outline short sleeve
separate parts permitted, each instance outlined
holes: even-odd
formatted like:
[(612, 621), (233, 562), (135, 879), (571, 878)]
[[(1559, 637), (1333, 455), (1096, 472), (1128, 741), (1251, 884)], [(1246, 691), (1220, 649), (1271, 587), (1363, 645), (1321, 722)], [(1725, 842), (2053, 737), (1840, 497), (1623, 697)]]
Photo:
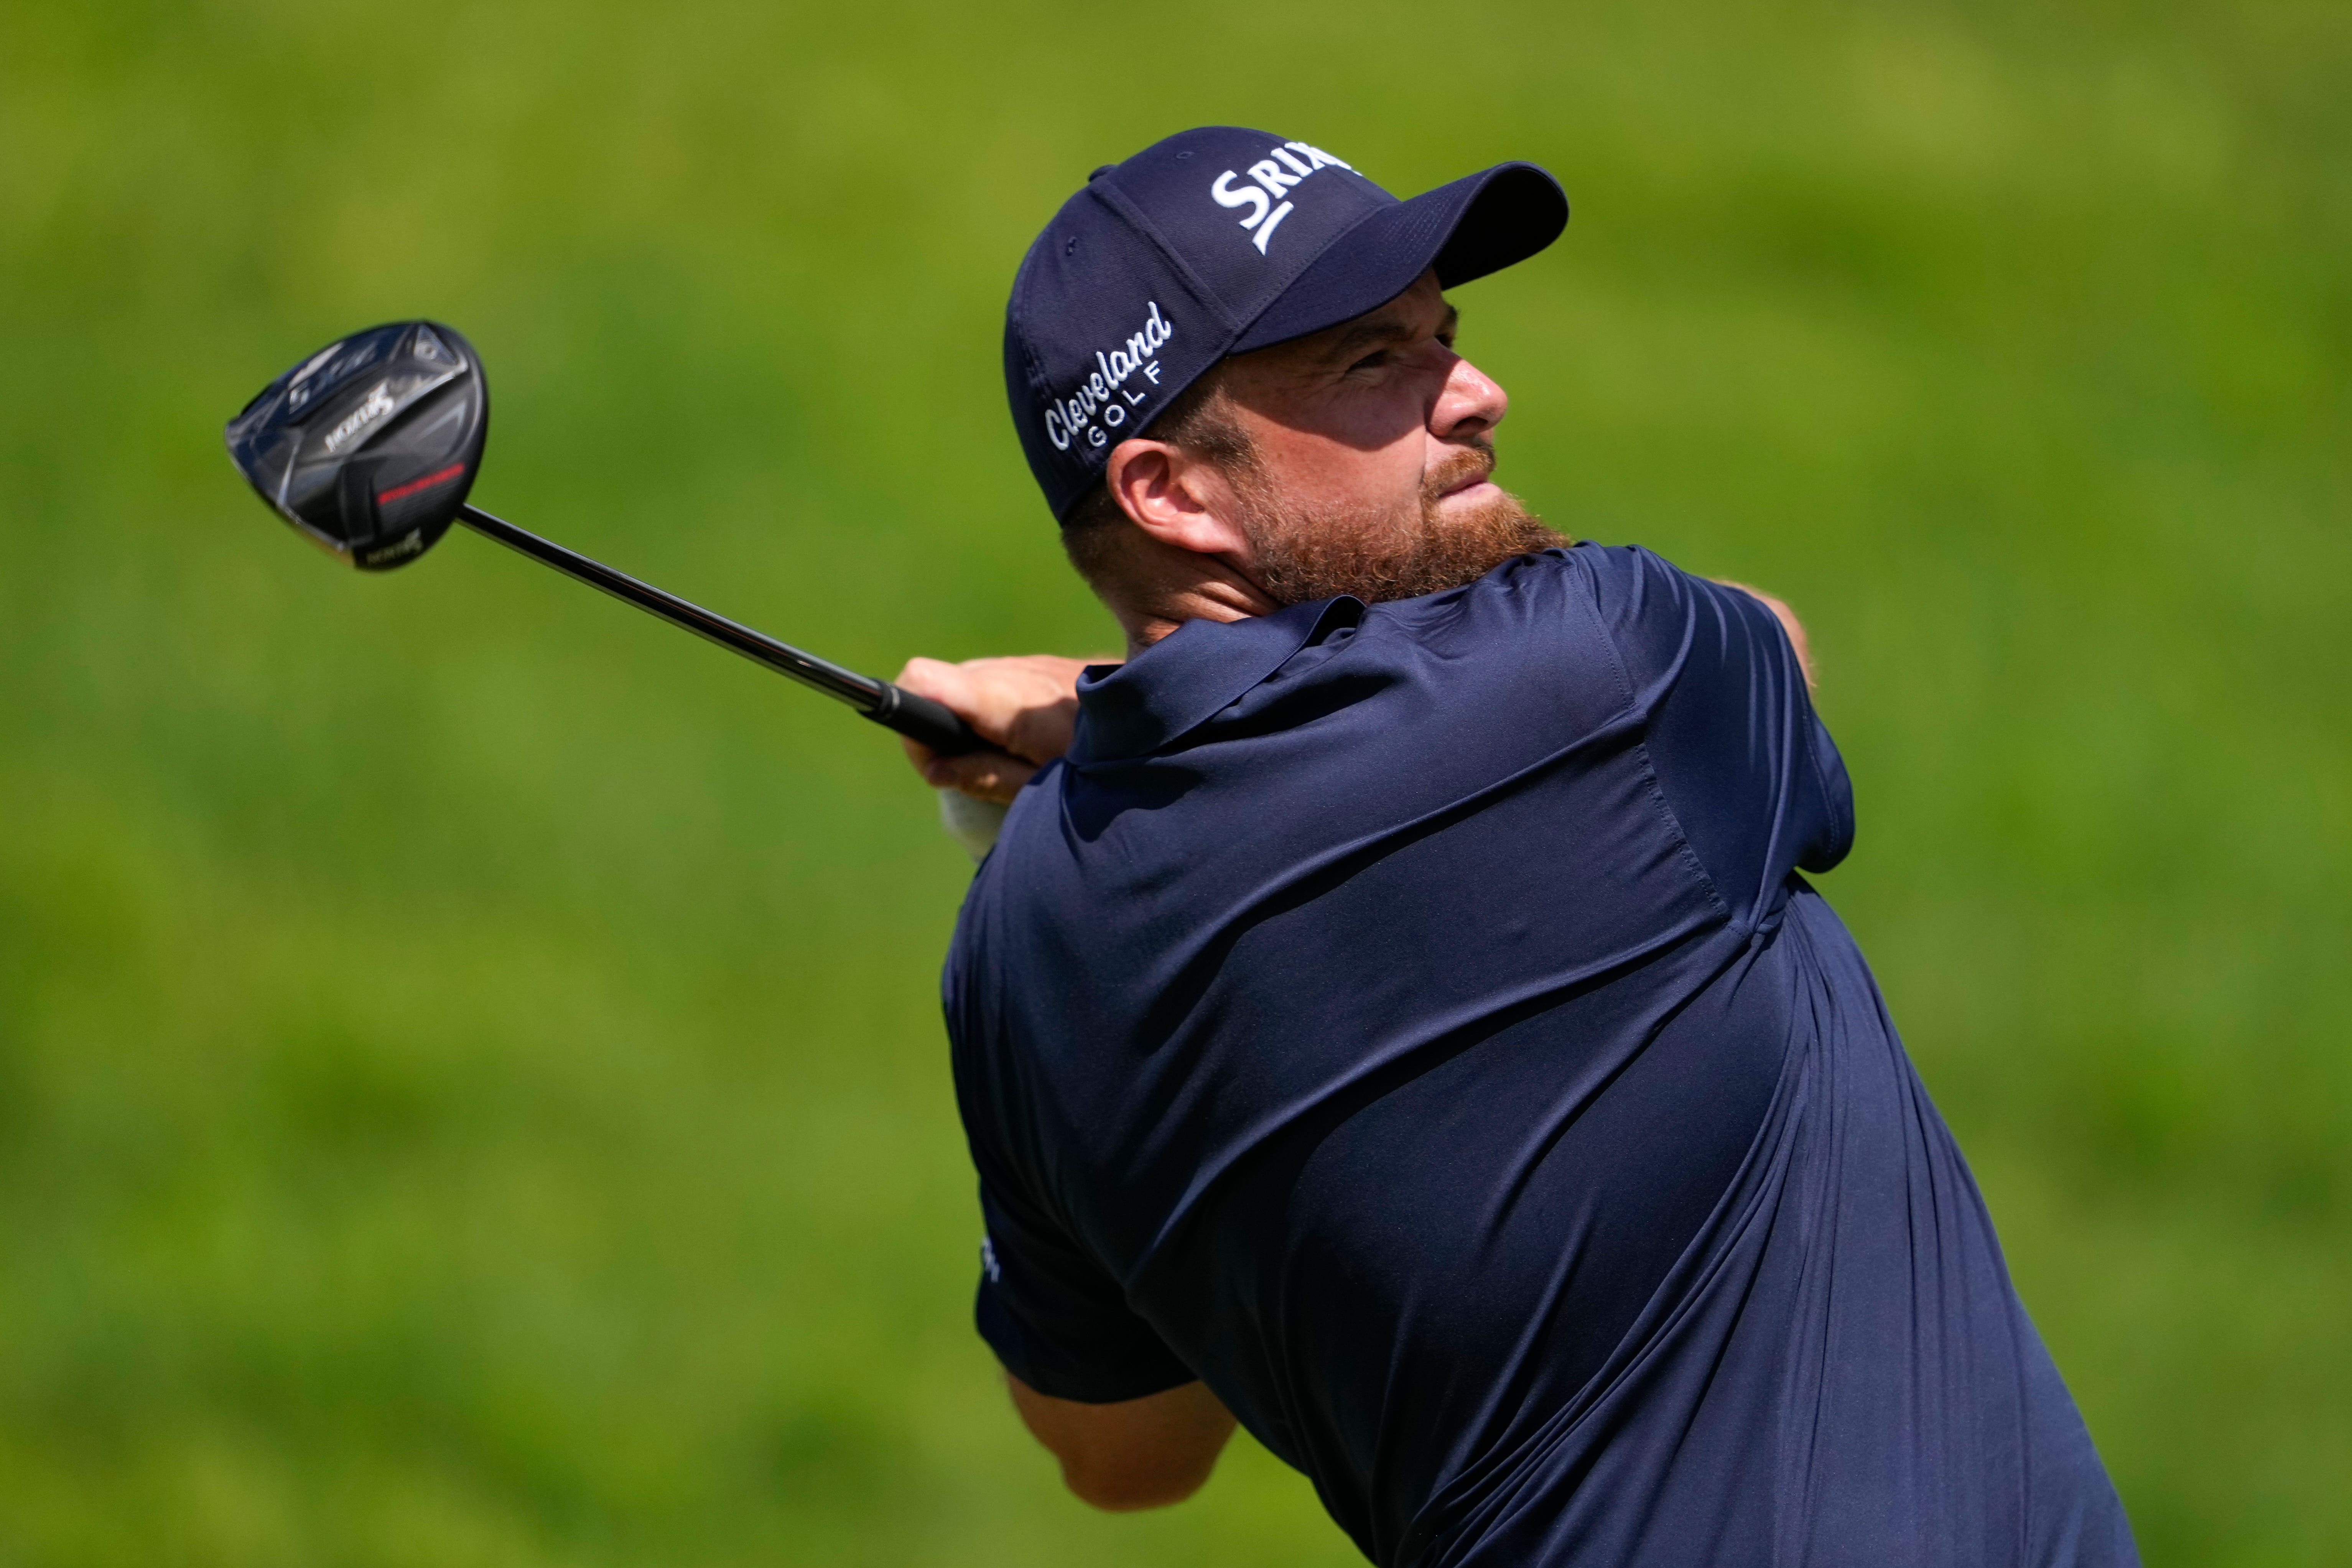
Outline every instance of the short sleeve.
[(1037, 1210), (1003, 1193), (983, 1174), (980, 1195), (987, 1231), (975, 1314), (977, 1329), (1008, 1372), (1036, 1391), (1058, 1398), (1097, 1404), (1138, 1398), (1193, 1381), (1196, 1374), (1169, 1350), (1155, 1330), (1129, 1306), (1117, 1281), (1100, 1263)]
[(1002, 1005), (1001, 973), (985, 957), (994, 929), (989, 891), (1002, 868), (993, 857), (976, 876), (942, 974), (942, 998), (960, 1113), (976, 1174), (985, 1234), (975, 1310), (976, 1328), (1007, 1371), (1035, 1391), (1054, 1397), (1099, 1405), (1140, 1397), (1195, 1380), (1196, 1374), (1168, 1348), (1158, 1332), (1130, 1304), (1118, 1279), (1057, 1203), (1035, 1123), (1039, 1106), (1008, 1009)]
[(1689, 844), (1738, 921), (1751, 921), (1778, 908), (1778, 891), (1792, 869), (1827, 870), (1844, 858), (1855, 827), (1851, 786), (1843, 761), (1811, 704), (1803, 671), (1780, 622), (1768, 606), (1744, 591), (1686, 574), (1644, 549), (1591, 547), (1601, 620), (1623, 661), (1658, 783)]

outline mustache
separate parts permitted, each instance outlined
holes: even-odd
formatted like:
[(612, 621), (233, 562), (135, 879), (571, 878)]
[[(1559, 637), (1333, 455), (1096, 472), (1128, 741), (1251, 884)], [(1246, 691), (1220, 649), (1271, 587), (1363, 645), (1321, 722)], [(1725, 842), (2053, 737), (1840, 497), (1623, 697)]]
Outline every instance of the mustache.
[(1491, 440), (1484, 436), (1471, 438), (1460, 444), (1461, 448), (1424, 473), (1422, 489), (1423, 503), (1433, 503), (1451, 490), (1488, 479), (1497, 464)]

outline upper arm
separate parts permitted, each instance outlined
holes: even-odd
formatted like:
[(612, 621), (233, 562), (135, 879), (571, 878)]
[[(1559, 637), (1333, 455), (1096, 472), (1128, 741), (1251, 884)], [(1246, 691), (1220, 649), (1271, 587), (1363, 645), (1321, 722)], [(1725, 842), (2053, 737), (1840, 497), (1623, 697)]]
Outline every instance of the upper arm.
[(1853, 831), (1852, 795), (1843, 763), (1813, 709), (1802, 628), (1784, 604), (1754, 590), (1691, 576), (1643, 550), (1598, 551), (1592, 563), (1601, 617), (1626, 668), (1651, 765), (1684, 837), (1737, 919), (1768, 912), (1790, 869), (1827, 870), (1846, 854)]
[(1055, 1181), (1051, 1139), (1040, 1130), (1042, 1095), (1021, 1052), (1006, 1041), (1005, 1008), (998, 1002), (999, 970), (983, 960), (992, 912), (985, 870), (962, 912), (942, 986), (959, 1109), (976, 1174), (984, 1235), (975, 1308), (976, 1328), (1007, 1371), (1033, 1389), (1065, 1399), (1106, 1403), (1142, 1397), (1193, 1380), (1195, 1373), (1129, 1300), (1125, 1284), (1083, 1209), (1075, 1209)]
[(1024, 1424), (1058, 1458), (1072, 1490), (1096, 1506), (1130, 1510), (1179, 1500), (1203, 1482), (1232, 1426), (1232, 1419), (1134, 1304), (1082, 1205), (1075, 1208), (1053, 1180), (1054, 1163), (1036, 1130), (1036, 1110), (1019, 1055), (1003, 1047), (999, 1010), (989, 1004), (991, 970), (967, 961), (987, 910), (968, 903), (948, 968), (944, 990), (959, 1105), (975, 1169), (985, 1234), (975, 1309), (976, 1327), (1003, 1365)]
[(1809, 689), (1818, 688), (1818, 681), (1806, 632), (1792, 608), (1784, 600), (1748, 584), (1727, 579), (1717, 579), (1722, 584), (1746, 594), (1766, 606), (1779, 622), (1790, 643)]
[(1029, 1387), (1065, 1400), (1108, 1404), (1135, 1400), (1194, 1380), (1194, 1372), (1171, 1351), (1152, 1325), (1129, 1305), (1118, 1277), (1050, 1211), (1023, 1200), (1015, 1183), (1000, 1173), (992, 1179), (984, 1171), (980, 1195), (988, 1240), (976, 1305), (976, 1326), (1007, 1371)]
[(1113, 1274), (1059, 1223), (1007, 1190), (1015, 1184), (1000, 1173), (995, 1183), (983, 1179), (982, 1197), (988, 1235), (976, 1314), (982, 1335), (997, 1353), (1024, 1425), (1058, 1458), (1069, 1489), (1094, 1507), (1122, 1510), (1157, 1507), (1187, 1498), (1205, 1481), (1234, 1423), (1224, 1408), (1129, 1304)]
[(1206, 1385), (1196, 1381), (1138, 1398), (1104, 1404), (1082, 1403), (1041, 1394), (1008, 1373), (1007, 1384), (1024, 1426), (1060, 1461), (1066, 1484), (1081, 1500), (1104, 1510), (1130, 1510), (1168, 1505), (1189, 1498), (1206, 1481), (1234, 1426), (1234, 1418)]

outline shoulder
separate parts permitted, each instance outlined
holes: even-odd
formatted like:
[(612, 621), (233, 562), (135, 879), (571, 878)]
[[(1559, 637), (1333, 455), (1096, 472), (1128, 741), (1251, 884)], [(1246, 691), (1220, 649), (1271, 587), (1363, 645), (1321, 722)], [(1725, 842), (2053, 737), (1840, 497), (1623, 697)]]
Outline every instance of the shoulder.
[(1681, 600), (1688, 584), (1698, 582), (1645, 547), (1581, 542), (1511, 558), (1474, 583), (1450, 592), (1377, 605), (1373, 616), (1426, 625), (1465, 616), (1476, 621), (1498, 621), (1570, 611), (1594, 615), (1606, 623), (1618, 623)]
[(1751, 645), (1776, 646), (1783, 640), (1778, 618), (1769, 605), (1748, 591), (1687, 572), (1643, 546), (1580, 544), (1566, 553), (1581, 571), (1581, 581), (1601, 629), (1637, 689), (1676, 674), (1695, 651)]
[(1366, 641), (1376, 647), (1406, 643), (1426, 658), (1432, 674), (1450, 686), (1487, 689), (1514, 704), (1528, 700), (1530, 681), (1556, 697), (1563, 682), (1612, 710), (1631, 698), (1633, 684), (1619, 637), (1625, 625), (1653, 612), (1662, 595), (1652, 580), (1675, 574), (1663, 561), (1639, 548), (1581, 543), (1515, 556), (1470, 584), (1448, 592), (1375, 605), (1366, 617)]

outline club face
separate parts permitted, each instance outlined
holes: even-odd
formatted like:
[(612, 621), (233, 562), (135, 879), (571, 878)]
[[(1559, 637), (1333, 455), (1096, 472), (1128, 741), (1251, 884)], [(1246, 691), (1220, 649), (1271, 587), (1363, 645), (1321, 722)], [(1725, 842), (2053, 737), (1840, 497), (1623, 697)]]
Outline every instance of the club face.
[(305, 535), (361, 570), (388, 570), (415, 560), (445, 533), (470, 490), (487, 437), (487, 386), (478, 358), (460, 334), (439, 323), (416, 321), (386, 324), (345, 337), (301, 361), (258, 395), (226, 426), (225, 437), (236, 466), (264, 500)]

